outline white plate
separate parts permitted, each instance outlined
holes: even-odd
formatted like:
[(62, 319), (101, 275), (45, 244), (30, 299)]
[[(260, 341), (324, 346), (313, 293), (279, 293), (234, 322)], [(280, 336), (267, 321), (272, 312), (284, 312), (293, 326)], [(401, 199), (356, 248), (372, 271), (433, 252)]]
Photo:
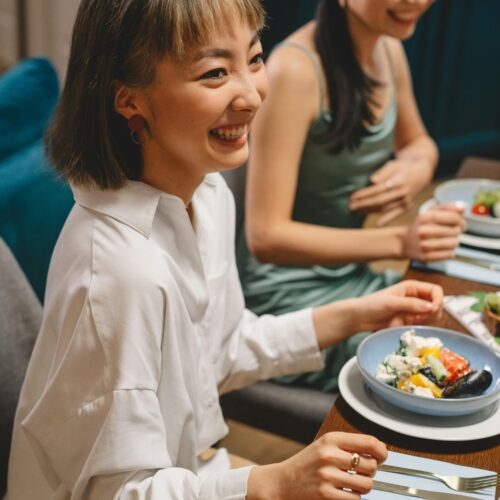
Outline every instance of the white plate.
[(364, 383), (354, 356), (343, 367), (339, 376), (339, 390), (345, 400), (354, 410), (367, 419), (383, 427), (409, 436), (442, 441), (470, 441), (491, 437), (499, 434), (500, 424), (500, 403), (498, 402), (474, 414), (457, 417), (435, 417), (408, 412), (391, 405), (375, 395)]
[(434, 192), (434, 198), (440, 203), (446, 204), (452, 202), (464, 204), (465, 209), (464, 216), (467, 222), (469, 232), (483, 236), (494, 238), (500, 238), (500, 219), (488, 216), (478, 216), (472, 212), (472, 207), (476, 196), (479, 191), (495, 191), (500, 190), (500, 182), (488, 179), (475, 178), (468, 178), (466, 179), (456, 179), (445, 182), (437, 186)]
[[(500, 250), (500, 238), (493, 238), (475, 235), (467, 233), (463, 233), (460, 237), (460, 243), (471, 246), (485, 249), (496, 250)], [(423, 213), (431, 208), (436, 205), (436, 199), (430, 199), (423, 203), (419, 209), (419, 213)]]

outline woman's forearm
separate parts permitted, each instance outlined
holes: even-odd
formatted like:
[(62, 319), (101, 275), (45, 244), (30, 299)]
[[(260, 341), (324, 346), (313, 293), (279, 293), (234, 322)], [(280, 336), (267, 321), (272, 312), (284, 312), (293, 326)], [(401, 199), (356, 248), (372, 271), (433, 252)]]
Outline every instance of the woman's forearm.
[(426, 185), (432, 180), (437, 164), (439, 155), (437, 147), (434, 141), (427, 135), (422, 135), (404, 146), (397, 150), (395, 155), (397, 159), (406, 160), (415, 165), (412, 169), (412, 175), (417, 176), (422, 186)]
[(274, 223), (267, 223), (264, 230), (258, 231), (253, 231), (247, 227), (247, 239), (250, 251), (262, 262), (269, 262), (281, 265), (296, 265), (300, 266), (321, 265), (330, 265), (369, 261), (387, 258), (403, 258), (404, 238), (408, 229), (404, 226), (369, 229), (340, 229), (292, 221), (281, 221)]

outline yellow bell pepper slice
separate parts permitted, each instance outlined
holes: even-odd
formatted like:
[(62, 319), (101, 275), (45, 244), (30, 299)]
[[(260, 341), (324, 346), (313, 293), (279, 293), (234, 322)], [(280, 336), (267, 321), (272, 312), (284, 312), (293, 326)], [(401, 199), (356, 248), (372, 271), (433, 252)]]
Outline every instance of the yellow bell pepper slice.
[(442, 389), (440, 388), (424, 375), (420, 373), (410, 376), (410, 382), (416, 386), (423, 387), (431, 389), (432, 392), (435, 398), (442, 398)]

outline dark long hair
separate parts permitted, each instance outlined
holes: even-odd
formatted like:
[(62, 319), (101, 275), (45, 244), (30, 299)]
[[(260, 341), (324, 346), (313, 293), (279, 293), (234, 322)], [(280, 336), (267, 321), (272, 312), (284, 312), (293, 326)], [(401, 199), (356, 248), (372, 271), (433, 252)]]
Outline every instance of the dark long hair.
[(315, 45), (320, 57), (326, 80), (332, 120), (328, 125), (328, 129), (317, 137), (319, 141), (331, 144), (331, 153), (335, 154), (346, 148), (353, 150), (358, 147), (362, 138), (370, 134), (368, 127), (375, 123), (375, 118), (370, 106), (374, 104), (373, 89), (380, 84), (365, 74), (355, 56), (354, 47), (349, 30), (346, 12), (340, 5), (338, 0), (321, 0), (318, 7), (316, 18)]

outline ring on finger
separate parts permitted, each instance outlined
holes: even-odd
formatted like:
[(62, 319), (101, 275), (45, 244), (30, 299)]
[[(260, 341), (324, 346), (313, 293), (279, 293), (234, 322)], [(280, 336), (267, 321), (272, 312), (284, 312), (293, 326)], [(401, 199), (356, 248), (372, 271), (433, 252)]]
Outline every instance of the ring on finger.
[(392, 180), (393, 179), (388, 179), (384, 181), (384, 186), (386, 190), (391, 190), (393, 188), (394, 184)]
[(360, 455), (357, 453), (352, 453), (351, 457), (349, 470), (354, 471), (359, 464), (360, 462)]

